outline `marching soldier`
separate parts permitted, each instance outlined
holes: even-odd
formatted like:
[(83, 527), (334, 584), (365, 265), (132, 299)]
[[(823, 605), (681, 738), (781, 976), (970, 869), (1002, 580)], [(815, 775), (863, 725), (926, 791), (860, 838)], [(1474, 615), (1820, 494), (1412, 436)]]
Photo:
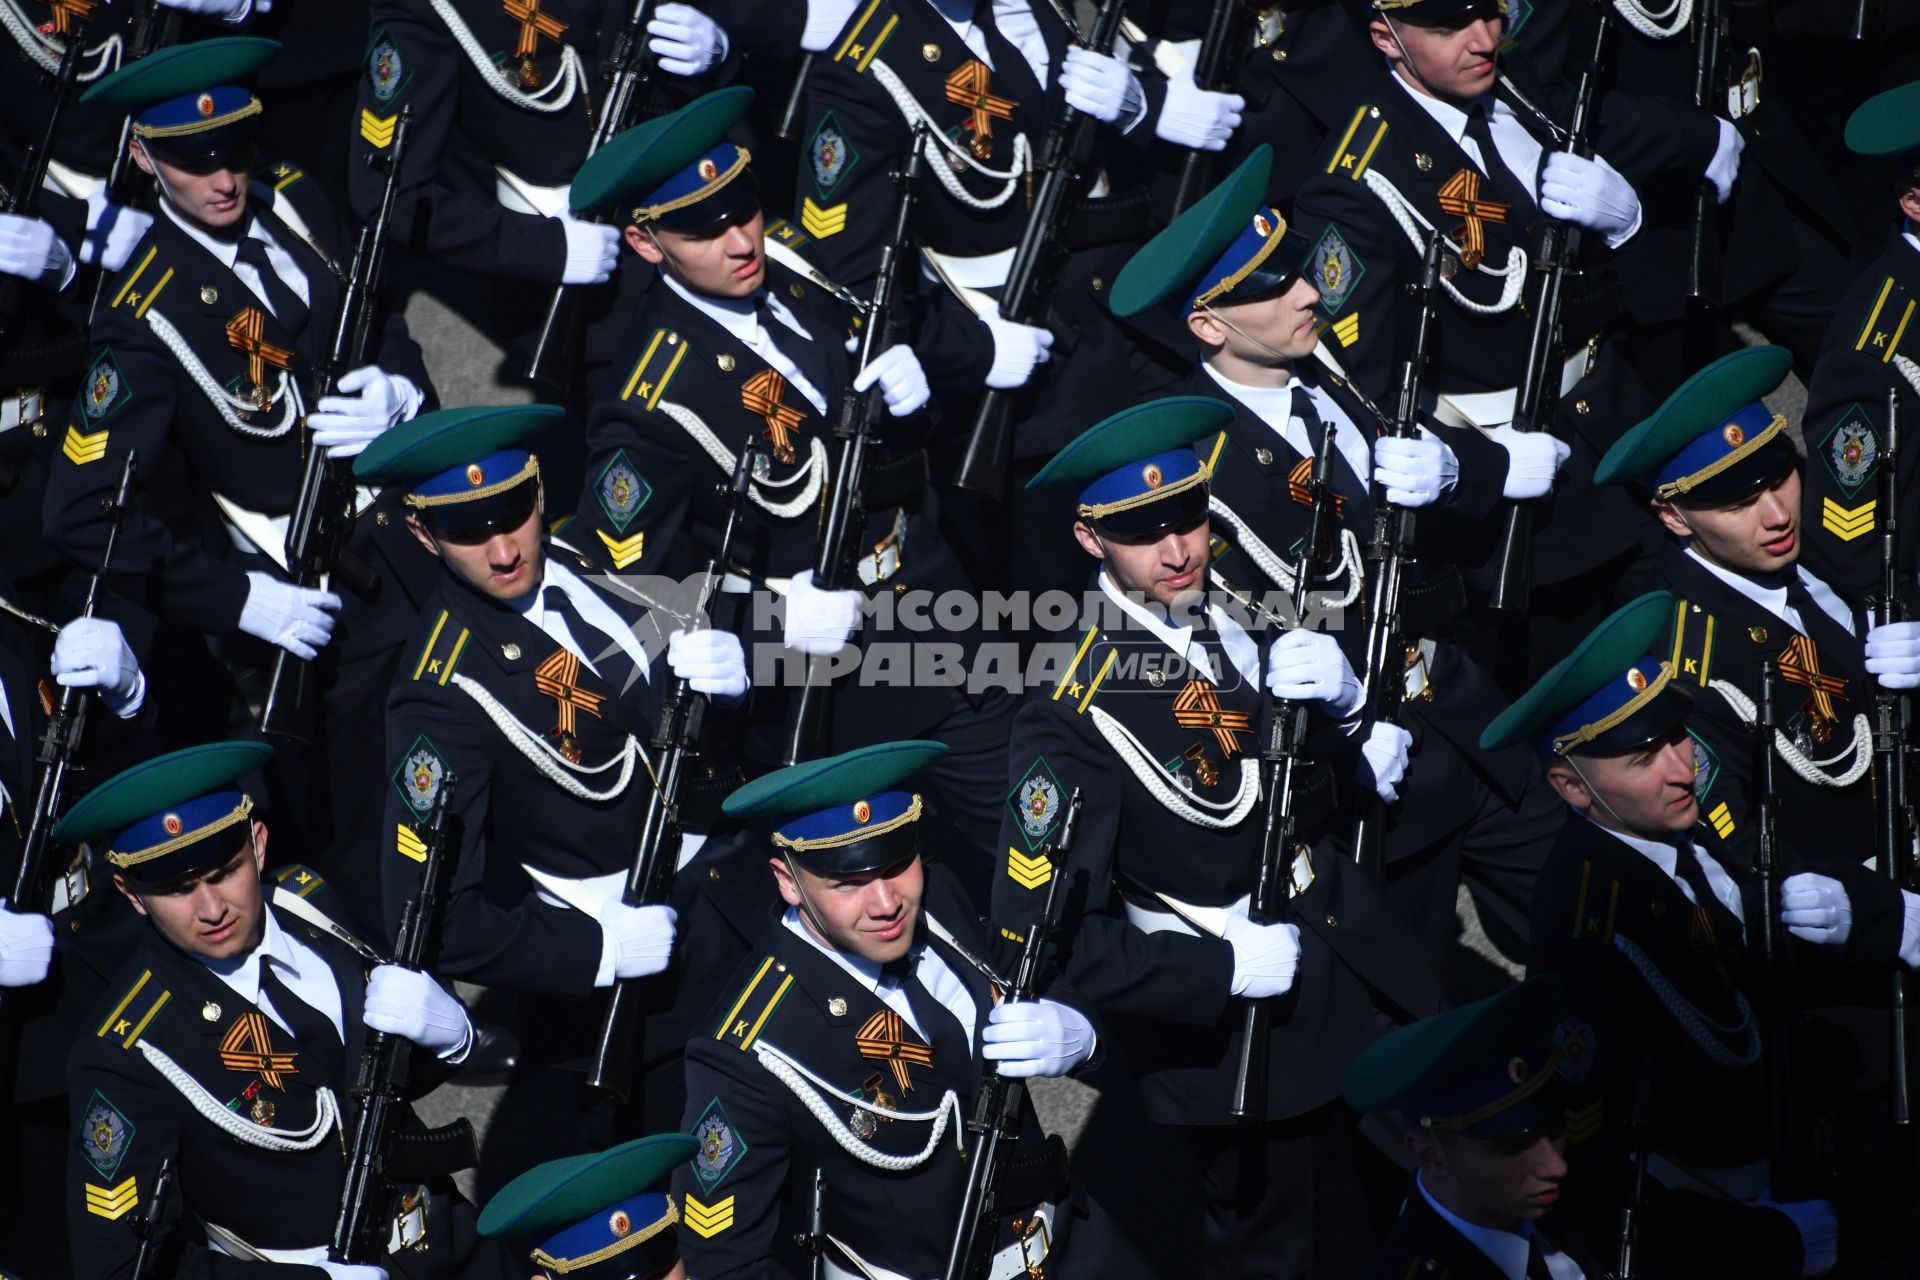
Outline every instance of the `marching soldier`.
[[(712, 556), (728, 517), (724, 486), (744, 440), (754, 440), (751, 490), (732, 546), (729, 591), (765, 585), (786, 595), (778, 636), (744, 617), (739, 624), (761, 653), (784, 646), (781, 667), (799, 676), (806, 655), (837, 655), (857, 631), (863, 668), (838, 681), (831, 699), (830, 727), (837, 750), (908, 731), (947, 741), (951, 754), (928, 767), (943, 806), (975, 845), (991, 849), (999, 814), (980, 781), (1001, 769), (1015, 701), (1003, 687), (975, 690), (965, 678), (979, 636), (942, 627), (928, 633), (909, 630), (905, 602), (972, 591), (940, 532), (928, 461), (927, 379), (911, 347), (895, 344), (856, 372), (841, 348), (849, 317), (835, 298), (767, 254), (786, 224), (767, 235), (750, 156), (725, 135), (753, 98), (750, 90), (732, 87), (615, 139), (584, 167), (574, 189), (579, 207), (616, 211), (633, 252), (661, 269), (663, 281), (629, 324), (616, 365), (621, 379), (594, 410), (587, 434), (590, 459), (578, 513), (618, 569), (656, 573), (677, 562), (684, 570)], [(840, 452), (832, 436), (846, 396), (879, 383), (888, 421), (874, 425), (883, 442), (866, 453), (855, 570), (861, 589), (829, 592), (814, 584), (820, 521), (831, 497)], [(953, 680), (924, 679), (919, 661), (898, 664), (911, 680), (875, 678), (887, 655), (937, 646), (960, 654)], [(753, 721), (777, 727), (785, 705), (763, 674)], [(868, 599), (890, 594), (900, 610), (866, 609)], [(763, 756), (775, 754), (757, 738), (748, 748)]]
[(473, 1240), (473, 1211), (451, 1188), (448, 1169), (399, 1173), (426, 1180), (391, 1230), (399, 1245), (382, 1266), (330, 1262), (327, 1247), (342, 1192), (343, 1107), (362, 1040), (370, 1030), (401, 1036), (416, 1045), (415, 1064), (458, 1063), (472, 1047), (473, 1030), (463, 1006), (428, 974), (379, 963), (367, 972), (369, 951), (330, 912), (325, 882), (305, 868), (289, 867), (272, 893), (264, 870), (268, 831), (239, 782), (271, 753), (263, 744), (231, 743), (190, 748), (153, 759), (94, 788), (62, 821), (56, 836), (101, 847), (117, 892), (152, 926), (71, 1049), (68, 1096), (74, 1127), (65, 1180), (76, 1275), (127, 1275), (141, 1246), (127, 1218), (150, 1208), (160, 1165), (172, 1160), (178, 1209), (156, 1224), (175, 1275), (203, 1277), (323, 1273), (338, 1280), (380, 1280), (388, 1275), (505, 1275), (503, 1257)]
[[(420, 355), (397, 314), (376, 327), (370, 365), (343, 372), (336, 395), (308, 403), (343, 301), (341, 244), (324, 197), (294, 169), (280, 165), (256, 182), (253, 140), (263, 105), (246, 85), (278, 47), (271, 41), (231, 38), (163, 49), (99, 81), (88, 95), (133, 113), (133, 158), (162, 187), (161, 212), (105, 295), (88, 372), (66, 418), (44, 511), (47, 538), (75, 561), (98, 564), (109, 524), (101, 501), (114, 493), (128, 451), (138, 451), (141, 464), (116, 547), (114, 589), (171, 624), (212, 636), (235, 668), (264, 664), (273, 649), (250, 645), (238, 632), (313, 664), (314, 745), (307, 769), (284, 762), (274, 781), (301, 814), (296, 841), (321, 865), (349, 867), (375, 832), (377, 777), (362, 738), (383, 697), (430, 567), (399, 526), (396, 501), (363, 493), (332, 590), (310, 590), (289, 582), (285, 563), (289, 521), (309, 447), (344, 459), (424, 405), (431, 389)], [(354, 894), (372, 889), (363, 875)]]
[(639, 1138), (605, 1151), (558, 1159), (528, 1170), (495, 1195), (482, 1210), (478, 1228), (483, 1235), (512, 1238), (525, 1244), (538, 1280), (686, 1280), (680, 1260), (680, 1229), (686, 1218), (665, 1188), (675, 1167), (688, 1163), (701, 1146), (688, 1134), (670, 1133)]
[[(652, 792), (650, 747), (668, 667), (721, 708), (739, 703), (749, 687), (741, 646), (731, 633), (706, 629), (620, 584), (599, 560), (545, 539), (539, 462), (526, 443), (565, 415), (557, 406), (451, 409), (423, 416), (379, 442), (356, 461), (357, 478), (403, 491), (407, 528), (442, 566), (387, 701), (382, 869), (389, 925), (408, 896), (421, 853), (408, 823), (429, 811), (445, 775), (456, 774), (461, 838), (447, 894), (435, 968), (446, 975), (541, 997), (524, 1003), (523, 1045), (546, 1067), (590, 1049), (604, 991), (616, 982), (661, 974), (675, 955), (677, 915), (688, 947), (677, 984), (649, 988), (646, 1071), (627, 1086), (641, 1113), (674, 1122), (680, 1105), (678, 1053), (687, 1025), (714, 996), (701, 982), (725, 974), (751, 937), (766, 893), (758, 876), (735, 869), (736, 845), (724, 837), (701, 843), (716, 814), (699, 812), (699, 792), (727, 785), (710, 772), (683, 796), (688, 832), (671, 905), (627, 906), (621, 897)], [(565, 1151), (579, 1150), (579, 1137), (549, 1124), (547, 1138)]]
[(1114, 283), (1112, 304), (1123, 316), (1162, 306), (1179, 312), (1202, 357), (1184, 391), (1221, 400), (1233, 410), (1224, 430), (1198, 444), (1210, 468), (1209, 516), (1218, 546), (1232, 545), (1254, 576), (1240, 585), (1262, 598), (1293, 588), (1292, 548), (1311, 531), (1312, 509), (1304, 485), (1322, 430), (1333, 430), (1338, 560), (1326, 577), (1323, 599), (1345, 622), (1332, 630), (1355, 667), (1366, 664), (1364, 555), (1381, 501), (1420, 510), (1419, 541), (1403, 587), (1403, 632), (1414, 657), (1404, 665), (1406, 728), (1376, 723), (1363, 750), (1367, 755), (1412, 752), (1388, 821), (1389, 897), (1440, 959), (1457, 935), (1455, 892), (1463, 863), (1486, 904), (1481, 914), (1516, 954), (1523, 948), (1531, 880), (1562, 819), (1561, 809), (1537, 788), (1537, 765), (1523, 749), (1488, 754), (1478, 747), (1479, 729), (1502, 698), (1490, 678), (1446, 634), (1463, 598), (1457, 567), (1446, 557), (1461, 527), (1489, 519), (1499, 500), (1544, 496), (1568, 447), (1548, 435), (1508, 433), (1496, 446), (1469, 429), (1421, 423), (1417, 440), (1392, 437), (1379, 409), (1333, 368), (1313, 310), (1319, 294), (1303, 274), (1307, 249), (1279, 210), (1267, 204), (1268, 155), (1265, 146), (1133, 257)]
[[(1689, 715), (1696, 702), (1663, 640), (1676, 601), (1659, 591), (1625, 605), (1486, 728), (1488, 744), (1530, 743), (1548, 760), (1547, 781), (1574, 811), (1543, 871), (1535, 897), (1530, 972), (1562, 972), (1573, 982), (1614, 1067), (1600, 1102), (1572, 1116), (1577, 1138), (1626, 1139), (1638, 1088), (1633, 1065), (1647, 1062), (1644, 1154), (1671, 1227), (1645, 1246), (1661, 1274), (1694, 1274), (1705, 1268), (1783, 1277), (1823, 1274), (1833, 1266), (1837, 1237), (1832, 1206), (1824, 1201), (1778, 1203), (1767, 1189), (1766, 1128), (1748, 1121), (1766, 1110), (1761, 1021), (1753, 1005), (1760, 905), (1743, 859), (1703, 819)], [(1835, 957), (1883, 966), (1903, 928), (1899, 901), (1857, 863), (1849, 868), (1784, 875), (1778, 907), (1800, 965), (1832, 964)], [(1582, 1208), (1596, 1244), (1616, 1228), (1630, 1178), (1626, 1151), (1615, 1151), (1613, 1160), (1587, 1160), (1595, 1174)], [(1793, 844), (1782, 841), (1783, 872), (1795, 865)]]
[[(1392, 1020), (1421, 1016), (1439, 1004), (1435, 968), (1362, 875), (1316, 835), (1334, 803), (1332, 774), (1313, 769), (1294, 797), (1303, 835), (1278, 868), (1288, 894), (1284, 922), (1254, 923), (1248, 907), (1264, 852), (1260, 754), (1270, 710), (1266, 694), (1307, 703), (1314, 713), (1309, 756), (1391, 799), (1405, 758), (1364, 756), (1358, 680), (1333, 637), (1295, 626), (1266, 653), (1227, 608), (1202, 601), (1209, 561), (1209, 466), (1194, 446), (1225, 428), (1233, 411), (1215, 398), (1181, 397), (1149, 402), (1091, 427), (1034, 478), (1076, 495), (1075, 541), (1097, 562), (1078, 644), (1055, 687), (1030, 689), (1016, 720), (1001, 842), (1009, 852), (994, 881), (992, 918), (1012, 927), (1032, 916), (1055, 875), (1070, 877), (1067, 982), (1136, 1032), (1122, 1048), (1137, 1076), (1148, 1120), (1180, 1130), (1202, 1162), (1204, 1275), (1307, 1276), (1362, 1262), (1350, 1228), (1363, 1209), (1348, 1160), (1357, 1120), (1338, 1098), (1343, 1067)], [(1271, 1063), (1265, 1082), (1249, 1082), (1260, 1126), (1238, 1125), (1229, 1110), (1242, 1019), (1238, 998), (1272, 1000)], [(1059, 866), (1045, 852), (1075, 787), (1086, 797), (1072, 856)]]
[[(1011, 1003), (1002, 999), (1019, 945), (981, 923), (953, 877), (921, 856), (923, 798), (910, 785), (946, 749), (935, 741), (883, 743), (766, 774), (727, 798), (727, 812), (771, 827), (771, 871), (787, 910), (767, 922), (756, 953), (738, 967), (711, 1021), (688, 1043), (686, 1127), (700, 1148), (675, 1174), (689, 1271), (705, 1280), (773, 1275), (782, 1204), (803, 1205), (816, 1177), (822, 1180), (823, 1274), (833, 1279), (942, 1275), (968, 1174), (965, 1129), (986, 1061), (1013, 1078), (1066, 1076), (1096, 1053), (1096, 1028), (1069, 997)], [(1099, 1209), (1069, 1190), (1062, 1145), (1042, 1134), (1029, 1106), (1002, 1181), (992, 1275), (1126, 1276), (1142, 1273)]]

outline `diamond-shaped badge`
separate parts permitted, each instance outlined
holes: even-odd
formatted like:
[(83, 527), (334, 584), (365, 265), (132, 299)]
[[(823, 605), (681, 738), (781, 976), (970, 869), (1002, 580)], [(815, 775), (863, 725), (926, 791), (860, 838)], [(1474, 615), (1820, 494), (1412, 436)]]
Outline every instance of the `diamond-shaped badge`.
[(1010, 794), (1008, 804), (1016, 819), (1029, 851), (1036, 851), (1046, 842), (1064, 816), (1064, 792), (1042, 757), (1038, 757)]
[(632, 522), (651, 497), (651, 487), (631, 463), (623, 450), (618, 450), (601, 473), (596, 484), (596, 495), (603, 511), (617, 532), (624, 535)]
[(709, 1103), (692, 1131), (699, 1145), (690, 1162), (691, 1168), (704, 1193), (711, 1194), (737, 1166), (747, 1153), (749, 1147), (733, 1127), (719, 1100), (716, 1096)]
[(1821, 442), (1818, 451), (1836, 483), (1849, 499), (1855, 497), (1876, 476), (1879, 457), (1879, 445), (1873, 420), (1862, 405), (1855, 403), (1848, 408)]
[(444, 759), (425, 735), (419, 735), (405, 754), (392, 776), (394, 784), (410, 808), (423, 819), (431, 810), (447, 771)]
[(1320, 294), (1320, 306), (1330, 318), (1336, 317), (1346, 304), (1365, 271), (1365, 267), (1334, 225), (1329, 223), (1309, 257), (1313, 283)]

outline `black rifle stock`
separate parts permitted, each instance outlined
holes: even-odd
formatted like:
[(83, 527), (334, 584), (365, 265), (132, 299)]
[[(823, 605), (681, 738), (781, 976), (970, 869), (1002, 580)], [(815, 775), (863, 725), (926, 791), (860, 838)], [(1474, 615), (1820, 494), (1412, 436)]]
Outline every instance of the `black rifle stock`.
[[(991, 1061), (984, 1066), (974, 1114), (966, 1126), (974, 1141), (960, 1212), (943, 1280), (986, 1280), (998, 1223), (998, 1191), (1007, 1155), (1017, 1137), (1026, 1090), (1024, 1081), (1002, 1075)], [(1055, 921), (1056, 901), (1078, 830), (1082, 800), (1081, 788), (1073, 788), (1061, 829), (1042, 854), (1056, 869), (1049, 885), (1040, 919), (1029, 926), (1013, 980), (1007, 985), (1006, 1002), (1032, 1001)]]
[(795, 1235), (795, 1243), (810, 1257), (809, 1273), (811, 1280), (825, 1280), (827, 1234), (824, 1225), (825, 1182), (823, 1168), (816, 1167), (812, 1180), (807, 1231)]
[[(1702, 368), (1714, 357), (1714, 333), (1720, 316), (1720, 282), (1718, 205), (1717, 192), (1710, 180), (1701, 179), (1693, 193), (1689, 233), (1683, 337), (1687, 368)], [(1727, 29), (1721, 0), (1695, 0), (1694, 23), (1696, 55), (1693, 97), (1695, 108), (1716, 116), (1724, 109), (1713, 101), (1722, 91), (1721, 56)]]
[[(1243, 0), (1213, 0), (1194, 65), (1194, 82), (1199, 89), (1222, 92), (1229, 88), (1230, 62), (1236, 28), (1252, 15), (1243, 6)], [(1217, 153), (1194, 149), (1184, 154), (1171, 214), (1176, 217), (1211, 187)]]
[[(4, 212), (26, 218), (36, 217), (62, 115), (73, 96), (87, 32), (87, 23), (82, 18), (71, 32), (55, 76), (53, 103), (42, 139), (28, 147), (16, 184), (8, 194)], [(26, 303), (28, 284), (17, 276), (0, 276), (0, 350), (18, 337), (19, 319)], [(13, 92), (27, 92), (23, 86)]]
[(1793, 1083), (1795, 1069), (1785, 967), (1788, 942), (1781, 916), (1781, 879), (1777, 826), (1774, 740), (1778, 725), (1776, 706), (1777, 669), (1771, 658), (1762, 662), (1760, 699), (1753, 727), (1756, 793), (1755, 822), (1758, 844), (1755, 865), (1761, 917), (1757, 923), (1760, 1030), (1769, 1122), (1770, 1195), (1783, 1202), (1808, 1198)]
[[(361, 1264), (376, 1264), (387, 1252), (394, 1191), (385, 1169), (404, 1102), (408, 1041), (386, 1032), (370, 1031), (363, 1046), (351, 1094), (359, 1103), (346, 1163), (346, 1174), (329, 1252), (332, 1261)], [(392, 963), (415, 971), (422, 968), (428, 942), (437, 920), (457, 775), (446, 772), (425, 820), (412, 824), (425, 849), (419, 888), (414, 899), (403, 905)]]
[[(849, 379), (834, 434), (841, 448), (823, 513), (814, 582), (823, 591), (840, 591), (853, 586), (853, 540), (865, 519), (864, 492), (867, 450), (876, 438), (875, 425), (887, 415), (884, 392), (877, 382), (864, 392), (855, 392)], [(901, 265), (908, 253), (915, 193), (928, 127), (923, 120), (915, 125), (903, 168), (892, 175), (900, 192), (891, 239), (883, 248), (855, 368), (863, 369), (891, 343), (894, 331), (893, 304)], [(791, 694), (783, 728), (782, 763), (789, 765), (823, 755), (829, 738), (828, 709), (830, 698), (826, 659), (808, 656), (804, 683)]]
[[(1002, 318), (1022, 324), (1039, 325), (1046, 317), (1052, 283), (1065, 254), (1063, 240), (1074, 197), (1088, 182), (1100, 121), (1063, 104), (1051, 122), (1041, 153), (1039, 188), (998, 304)], [(955, 476), (956, 486), (997, 499), (1004, 497), (1013, 450), (1015, 390), (986, 389), (982, 393)], [(1086, 44), (1096, 53), (1111, 54), (1124, 13), (1124, 0), (1105, 0)]]
[[(1876, 850), (1881, 869), (1900, 890), (1913, 890), (1913, 825), (1908, 793), (1908, 735), (1911, 723), (1911, 700), (1905, 693), (1880, 688), (1875, 695), (1874, 780), (1877, 805)], [(1878, 626), (1904, 620), (1899, 598), (1899, 486), (1901, 401), (1898, 389), (1888, 390), (1885, 436), (1880, 457), (1879, 495), (1882, 578), (1872, 620)], [(1911, 1126), (1910, 1028), (1908, 1014), (1909, 985), (1904, 965), (1895, 965), (1891, 980), (1889, 1015), (1891, 1123), (1899, 1130)]]
[[(630, 907), (666, 902), (682, 845), (679, 796), (688, 758), (697, 752), (708, 698), (689, 689), (686, 680), (674, 674), (666, 687), (653, 740), (655, 782), (621, 901)], [(589, 1082), (594, 1087), (626, 1098), (640, 997), (635, 980), (619, 980), (613, 985), (601, 1020)], [(750, 488), (755, 439), (749, 435), (741, 449), (726, 487), (728, 514), (715, 554), (707, 563), (694, 618), (705, 618), (729, 563), (731, 549)]]
[[(635, 111), (643, 104), (650, 77), (646, 59), (645, 30), (655, 0), (636, 0), (630, 20), (618, 32), (603, 71), (608, 90), (587, 149), (588, 157), (630, 125)], [(538, 330), (525, 375), (528, 379), (564, 391), (569, 389), (573, 358), (580, 336), (580, 286), (556, 285)]]
[[(347, 467), (330, 459), (327, 450), (308, 441), (300, 484), (290, 515), (285, 550), (289, 579), (302, 588), (324, 588), (332, 576), (362, 596), (371, 596), (381, 585), (375, 570), (345, 545), (353, 525), (356, 488)], [(375, 219), (361, 228), (325, 363), (318, 372), (308, 405), (334, 393), (340, 376), (367, 363), (379, 301), (380, 282), (412, 118), (411, 106), (402, 109), (385, 160), (389, 172)], [(303, 742), (311, 741), (312, 700), (308, 688), (308, 662), (277, 646), (258, 725), (263, 735)]]
[[(1308, 762), (1304, 755), (1309, 704), (1276, 699), (1269, 720), (1268, 740), (1263, 750), (1262, 794), (1267, 798), (1262, 847), (1255, 886), (1250, 898), (1249, 920), (1259, 926), (1283, 920), (1291, 882), (1290, 865), (1298, 822), (1296, 810), (1297, 780)], [(1318, 569), (1326, 563), (1335, 525), (1335, 492), (1330, 478), (1335, 434), (1330, 424), (1323, 432), (1316, 448), (1309, 484), (1312, 506), (1310, 529), (1298, 555), (1291, 603), (1296, 625), (1305, 625), (1309, 589)], [(1270, 1010), (1265, 1000), (1251, 999), (1244, 1002), (1236, 1071), (1229, 1111), (1238, 1120), (1256, 1124), (1265, 1118), (1268, 1083)]]
[(1623, 1204), (1620, 1222), (1620, 1238), (1615, 1267), (1610, 1280), (1636, 1280), (1639, 1264), (1639, 1229), (1646, 1203), (1647, 1162), (1652, 1153), (1650, 1127), (1655, 1061), (1652, 1057), (1643, 1057), (1636, 1072), (1635, 1098), (1631, 1121), (1631, 1146), (1633, 1161), (1628, 1199)]
[[(1537, 263), (1543, 275), (1524, 375), (1518, 390), (1514, 428), (1523, 432), (1550, 430), (1557, 403), (1564, 336), (1561, 323), (1566, 277), (1578, 250), (1579, 233), (1572, 224), (1547, 217)], [(1533, 530), (1536, 508), (1532, 502), (1508, 502), (1490, 602), (1496, 610), (1525, 613), (1530, 599)], [(1584, 158), (1592, 158), (1591, 130), (1593, 105), (1615, 16), (1610, 5), (1600, 11), (1591, 57), (1579, 80), (1567, 149)]]
[[(1406, 566), (1411, 559), (1415, 516), (1413, 510), (1388, 504), (1382, 492), (1375, 506), (1374, 526), (1367, 558), (1372, 566), (1369, 584), (1363, 722), (1399, 723), (1404, 692), (1406, 638), (1401, 615), (1401, 597)], [(1402, 370), (1397, 405), (1385, 434), (1400, 438), (1417, 438), (1419, 398), (1436, 311), (1442, 240), (1436, 231), (1429, 236), (1418, 293), (1420, 309), (1414, 344)], [(1353, 856), (1358, 866), (1376, 885), (1384, 879), (1384, 801), (1371, 790), (1362, 798), (1351, 841)]]

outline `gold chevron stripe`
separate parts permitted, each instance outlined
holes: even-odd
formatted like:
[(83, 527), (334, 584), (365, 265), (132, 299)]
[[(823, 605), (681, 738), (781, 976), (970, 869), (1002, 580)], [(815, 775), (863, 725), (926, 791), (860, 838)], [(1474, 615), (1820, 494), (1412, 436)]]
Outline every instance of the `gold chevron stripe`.
[(801, 223), (804, 230), (816, 240), (827, 238), (845, 229), (848, 207), (846, 202), (828, 206), (820, 206), (810, 197), (804, 197), (801, 215)]
[(1333, 333), (1343, 347), (1351, 346), (1358, 340), (1360, 329), (1360, 316), (1357, 311), (1333, 323), (1331, 327)]
[(1727, 802), (1722, 802), (1713, 810), (1709, 813), (1708, 817), (1720, 838), (1725, 839), (1730, 837), (1735, 828)]
[(624, 539), (615, 539), (603, 530), (597, 530), (598, 535), (606, 547), (616, 569), (623, 569), (641, 557), (643, 553), (645, 535), (643, 531)]
[(398, 116), (381, 116), (369, 109), (363, 108), (360, 120), (360, 131), (362, 138), (378, 149), (385, 149), (391, 145), (397, 125)]
[(91, 1214), (110, 1220), (118, 1220), (138, 1204), (138, 1194), (135, 1176), (130, 1176), (127, 1180), (113, 1188), (98, 1187), (90, 1183), (83, 1184), (87, 1211)]
[(109, 432), (105, 430), (89, 434), (80, 432), (76, 427), (70, 424), (61, 450), (67, 458), (78, 466), (102, 459), (107, 449)]
[(1009, 847), (1008, 874), (1014, 882), (1029, 890), (1037, 889), (1047, 884), (1052, 878), (1053, 868), (1051, 861), (1045, 856), (1026, 857), (1013, 847)]
[(735, 1196), (731, 1195), (711, 1206), (703, 1204), (689, 1193), (684, 1196), (683, 1221), (687, 1227), (703, 1238), (709, 1239), (734, 1225)]
[(1852, 541), (1872, 531), (1875, 525), (1875, 516), (1877, 509), (1877, 498), (1854, 508), (1843, 507), (1828, 496), (1822, 500), (1822, 527), (1843, 541)]
[(427, 855), (426, 845), (407, 824), (403, 822), (397, 824), (397, 851), (403, 856), (413, 861), (425, 863)]

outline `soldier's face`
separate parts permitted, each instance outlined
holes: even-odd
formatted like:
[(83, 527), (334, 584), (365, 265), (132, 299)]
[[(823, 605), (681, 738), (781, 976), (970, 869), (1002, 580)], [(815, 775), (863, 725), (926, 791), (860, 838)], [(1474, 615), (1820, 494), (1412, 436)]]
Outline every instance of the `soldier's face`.
[(1210, 524), (1204, 514), (1193, 523), (1133, 540), (1121, 540), (1099, 532), (1084, 521), (1075, 522), (1074, 533), (1084, 550), (1101, 561), (1108, 575), (1123, 592), (1136, 592), (1164, 606), (1175, 607), (1205, 589), (1204, 575), (1207, 562)]
[(917, 917), (924, 890), (924, 865), (917, 854), (880, 870), (846, 877), (820, 876), (802, 868), (790, 867), (784, 858), (770, 860), (781, 895), (788, 904), (801, 908), (801, 916), (810, 931), (838, 950), (884, 964), (905, 956), (912, 945)]
[(734, 218), (697, 233), (674, 232), (662, 228), (646, 231), (630, 226), (625, 233), (627, 244), (643, 259), (670, 272), (693, 293), (722, 298), (745, 298), (765, 284), (764, 217), (758, 205)]
[(1562, 759), (1548, 767), (1548, 781), (1565, 801), (1603, 826), (1656, 841), (1691, 828), (1698, 819), (1699, 809), (1694, 790), (1696, 764), (1692, 740), (1682, 725), (1660, 741), (1631, 754), (1616, 756), (1580, 756), (1576, 766)]
[[(1217, 304), (1209, 311), (1193, 312), (1189, 318), (1189, 328), (1210, 350), (1209, 358), (1231, 379), (1240, 365), (1267, 366), (1304, 359), (1318, 346), (1317, 323), (1313, 308), (1321, 296), (1311, 281), (1304, 276), (1292, 280), (1284, 289), (1245, 302)], [(1219, 348), (1218, 354), (1211, 354), (1211, 348)]]
[(544, 488), (542, 482), (533, 508), (526, 518), (513, 527), (489, 526), (473, 534), (453, 534), (425, 526), (417, 515), (408, 515), (408, 527), (423, 546), (446, 562), (449, 569), (470, 587), (501, 602), (516, 601), (540, 586), (544, 572), (541, 536), (544, 507)]
[(1519, 1222), (1542, 1218), (1557, 1201), (1567, 1170), (1564, 1134), (1533, 1133), (1510, 1139), (1484, 1139), (1461, 1135), (1418, 1132), (1409, 1135), (1408, 1142), (1428, 1192), (1459, 1217), (1478, 1226), (1510, 1232)]
[(1729, 506), (1714, 508), (1679, 507), (1657, 500), (1652, 507), (1666, 529), (1677, 536), (1689, 539), (1693, 548), (1714, 563), (1737, 572), (1766, 575), (1795, 565), (1799, 550), (1797, 533), (1801, 507), (1801, 480), (1796, 466), (1770, 485)]
[(114, 884), (140, 914), (149, 918), (162, 937), (182, 951), (215, 960), (243, 957), (259, 946), (264, 930), (263, 892), (260, 876), (266, 844), (266, 825), (253, 821), (247, 842), (225, 863), (199, 875), (151, 888), (115, 874)]
[(228, 155), (201, 161), (181, 162), (148, 151), (143, 144), (133, 143), (134, 162), (144, 171), (155, 175), (170, 206), (187, 221), (214, 232), (234, 226), (244, 218), (255, 150), (250, 144)]
[(1390, 26), (1385, 18), (1375, 18), (1369, 25), (1375, 47), (1393, 63), (1397, 74), (1413, 88), (1444, 99), (1466, 102), (1491, 90), (1495, 82), (1498, 52), (1505, 21), (1490, 3), (1474, 10), (1457, 23), (1444, 26), (1423, 26), (1400, 22)]

